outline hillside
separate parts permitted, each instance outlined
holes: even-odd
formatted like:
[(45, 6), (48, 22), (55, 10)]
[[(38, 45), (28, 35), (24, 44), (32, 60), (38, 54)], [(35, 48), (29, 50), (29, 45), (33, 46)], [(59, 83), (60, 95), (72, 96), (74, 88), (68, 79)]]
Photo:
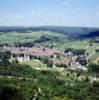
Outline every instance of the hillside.
[(0, 27), (0, 31), (1, 33), (4, 32), (4, 33), (11, 32), (25, 33), (39, 31), (48, 31), (52, 32), (66, 35), (66, 37), (73, 38), (71, 39), (79, 37), (80, 39), (80, 35), (83, 36), (81, 35), (86, 35), (90, 37), (90, 35), (93, 36), (91, 35), (93, 32), (93, 35), (95, 31), (99, 31), (99, 28), (91, 28), (77, 27), (66, 27), (52, 26), (44, 26), (40, 27)]
[[(9, 62), (9, 60), (6, 54), (5, 53), (1, 53), (0, 58), (0, 100), (99, 100), (99, 81), (94, 81), (91, 73), (94, 72), (94, 75), (99, 72), (99, 67), (95, 65), (96, 67), (96, 68), (94, 68), (90, 71), (89, 72), (80, 70), (74, 70), (76, 71), (66, 69), (62, 70), (59, 68), (56, 70), (53, 68), (48, 67), (50, 66), (45, 66), (46, 68), (46, 70), (42, 68), (42, 70), (37, 70), (38, 67), (37, 64), (32, 63), (32, 67), (28, 65), (22, 64), (19, 63), (15, 61), (13, 62)], [(97, 68), (97, 71), (95, 69)], [(93, 67), (95, 66), (90, 66)], [(78, 93), (79, 91), (79, 95)], [(35, 99), (36, 98), (38, 99)]]
[(93, 31), (83, 35), (80, 36), (83, 38), (88, 38), (99, 37), (99, 30), (95, 30), (97, 31)]
[(87, 50), (87, 52), (93, 53), (92, 52), (98, 47), (99, 47), (98, 41), (98, 37), (97, 40), (93, 40), (95, 41), (91, 47), (90, 44), (91, 46), (90, 41), (91, 40), (95, 39), (93, 38), (99, 36), (99, 29), (97, 28), (91, 28), (75, 27), (61, 27), (57, 26), (59, 27), (53, 26), (44, 26), (42, 27), (0, 27), (0, 46), (6, 45), (15, 46), (27, 46), (25, 47), (39, 46), (50, 47), (61, 48), (72, 47), (77, 49), (78, 48), (83, 48)]

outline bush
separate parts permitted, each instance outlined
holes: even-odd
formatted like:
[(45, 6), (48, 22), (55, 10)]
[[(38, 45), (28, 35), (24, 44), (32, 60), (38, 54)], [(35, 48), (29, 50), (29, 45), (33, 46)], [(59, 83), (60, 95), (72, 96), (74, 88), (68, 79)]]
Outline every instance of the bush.
[(20, 91), (15, 88), (16, 87), (3, 86), (1, 87), (0, 85), (0, 100), (24, 100), (23, 95)]
[(39, 57), (39, 61), (40, 59), (43, 63), (47, 64), (48, 67), (53, 67), (53, 61), (47, 57)]
[(76, 61), (80, 63), (80, 64), (84, 66), (87, 65), (87, 60), (85, 58), (79, 57), (78, 57)]
[(75, 55), (84, 55), (85, 53), (85, 49), (78, 49), (70, 48), (66, 48), (65, 51), (65, 53), (71, 52)]
[(57, 64), (56, 66), (61, 68), (62, 67), (67, 68), (67, 65), (65, 64)]

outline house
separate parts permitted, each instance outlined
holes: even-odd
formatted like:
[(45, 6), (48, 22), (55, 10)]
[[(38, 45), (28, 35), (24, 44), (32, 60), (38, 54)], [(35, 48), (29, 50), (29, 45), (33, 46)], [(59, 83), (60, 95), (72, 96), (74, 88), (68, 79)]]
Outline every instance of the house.
[(65, 52), (64, 54), (64, 51), (56, 49), (53, 49), (41, 47), (34, 47), (30, 48), (24, 47), (5, 47), (4, 45), (3, 50), (3, 51), (8, 52), (10, 52), (11, 56), (11, 60), (15, 60), (15, 59), (19, 61), (20, 62), (29, 61), (33, 59), (38, 59), (40, 57), (46, 57), (50, 58), (53, 62), (53, 64), (57, 66), (58, 65), (64, 65), (69, 66), (69, 69), (75, 70), (79, 68), (82, 69), (82, 65), (77, 62), (76, 61), (76, 60), (78, 56), (72, 55), (74, 54), (70, 52), (66, 54)]
[(16, 47), (18, 48), (14, 47), (7, 47), (2, 49), (5, 51), (7, 51), (11, 53), (11, 57), (12, 61), (14, 59), (16, 59), (20, 62), (24, 61), (28, 61), (36, 57), (36, 58), (39, 57), (43, 57), (44, 56), (48, 57), (55, 56), (53, 55), (55, 51), (48, 48), (43, 49), (45, 48), (28, 48), (22, 47), (20, 48)]

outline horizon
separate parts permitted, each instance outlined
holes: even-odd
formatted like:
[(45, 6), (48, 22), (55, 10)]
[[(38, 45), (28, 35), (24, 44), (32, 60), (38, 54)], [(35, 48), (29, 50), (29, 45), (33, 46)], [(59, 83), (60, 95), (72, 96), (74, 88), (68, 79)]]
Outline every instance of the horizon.
[(0, 27), (4, 26), (7, 27), (17, 27), (15, 26), (30, 27), (47, 26), (54, 26), (71, 27), (99, 27), (99, 20), (98, 22), (99, 14), (99, 9), (98, 4), (99, 6), (99, 0), (89, 1), (91, 0), (81, 0), (77, 1), (73, 0), (42, 0), (42, 2), (39, 0), (19, 0), (0, 0)]
[(56, 25), (58, 26), (51, 25), (53, 26), (49, 25), (51, 26), (45, 25), (38, 26), (40, 25), (34, 26), (24, 26), (20, 25), (18, 26), (14, 25), (8, 26), (4, 25), (6, 26), (0, 26), (0, 29), (2, 27), (7, 28), (5, 27), (12, 28), (10, 27), (17, 28), (22, 28), (20, 27), (25, 28), (36, 28), (49, 27), (58, 27), (71, 28), (94, 28), (99, 29), (99, 27), (97, 26), (62, 26)]

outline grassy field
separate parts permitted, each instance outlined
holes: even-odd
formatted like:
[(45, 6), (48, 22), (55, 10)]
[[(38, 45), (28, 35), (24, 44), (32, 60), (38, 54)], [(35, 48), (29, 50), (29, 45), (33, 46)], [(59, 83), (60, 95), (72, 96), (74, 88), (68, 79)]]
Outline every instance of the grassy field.
[(89, 41), (86, 40), (82, 41), (78, 41), (80, 40), (76, 41), (72, 41), (74, 42), (66, 41), (62, 43), (61, 42), (56, 44), (56, 47), (61, 48), (68, 48), (69, 47), (70, 48), (81, 49), (81, 48), (84, 49), (90, 54), (94, 51), (95, 51), (95, 49), (99, 47), (99, 44), (97, 43), (93, 43), (93, 45), (91, 47)]
[(10, 43), (24, 42), (32, 42), (37, 39), (38, 39), (43, 35), (47, 35), (51, 36), (60, 37), (61, 36), (61, 37), (63, 36), (59, 34), (57, 33), (52, 34), (54, 33), (47, 31), (39, 31), (37, 32), (24, 33), (20, 33), (14, 32), (4, 33), (0, 34), (0, 43), (7, 43), (12, 44)]
[(89, 61), (95, 63), (99, 64), (97, 61), (99, 57), (99, 53), (95, 53), (90, 57)]
[(68, 47), (79, 48), (83, 48), (87, 50), (92, 51), (95, 49), (93, 48), (99, 47), (99, 46), (98, 42), (97, 44), (93, 44), (93, 46), (90, 46), (90, 44), (88, 40), (84, 40), (80, 41), (81, 40), (72, 41), (68, 40), (65, 35), (53, 32), (45, 31), (39, 31), (37, 32), (22, 33), (12, 32), (4, 33), (0, 34), (0, 43), (10, 43), (8, 44), (15, 43), (19, 42), (17, 43), (22, 42), (32, 42), (38, 39), (42, 36), (49, 35), (47, 36), (57, 37), (61, 39), (55, 43), (56, 47), (63, 48)]
[(30, 60), (32, 61), (23, 62), (21, 63), (28, 65), (29, 65), (33, 68), (46, 68), (47, 66), (47, 65), (38, 60)]
[(85, 49), (88, 53), (93, 53), (91, 52), (95, 51), (95, 49), (99, 47), (99, 44), (97, 43), (93, 43), (93, 45), (91, 47), (89, 41), (76, 41), (78, 42), (75, 42), (70, 46), (74, 48), (79, 48), (77, 49), (81, 48)]
[(60, 72), (61, 70), (61, 69), (55, 66), (51, 67), (49, 67), (45, 64), (38, 60), (33, 60), (26, 62), (22, 62), (22, 64), (25, 64), (30, 66), (34, 69), (41, 70), (47, 70), (52, 71), (56, 71)]
[[(72, 41), (73, 40), (68, 40), (66, 37), (66, 35), (53, 32), (45, 31), (39, 31), (35, 32), (21, 33), (16, 32), (0, 33), (0, 41), (1, 45), (3, 43), (12, 44), (12, 45), (17, 43), (21, 43), (32, 42), (32, 44), (35, 40), (39, 40), (41, 36), (49, 36), (52, 40), (53, 41), (48, 41), (41, 43), (35, 44), (38, 46), (45, 46), (52, 45), (52, 42), (56, 48), (66, 48), (70, 47), (78, 49), (86, 49), (86, 50), (89, 54), (94, 53), (92, 52), (96, 50), (95, 49), (99, 47), (99, 43), (93, 43), (91, 47), (89, 41), (90, 40), (81, 40), (83, 41), (78, 40)], [(54, 39), (53, 37), (59, 38), (58, 39), (57, 41), (55, 40)]]

